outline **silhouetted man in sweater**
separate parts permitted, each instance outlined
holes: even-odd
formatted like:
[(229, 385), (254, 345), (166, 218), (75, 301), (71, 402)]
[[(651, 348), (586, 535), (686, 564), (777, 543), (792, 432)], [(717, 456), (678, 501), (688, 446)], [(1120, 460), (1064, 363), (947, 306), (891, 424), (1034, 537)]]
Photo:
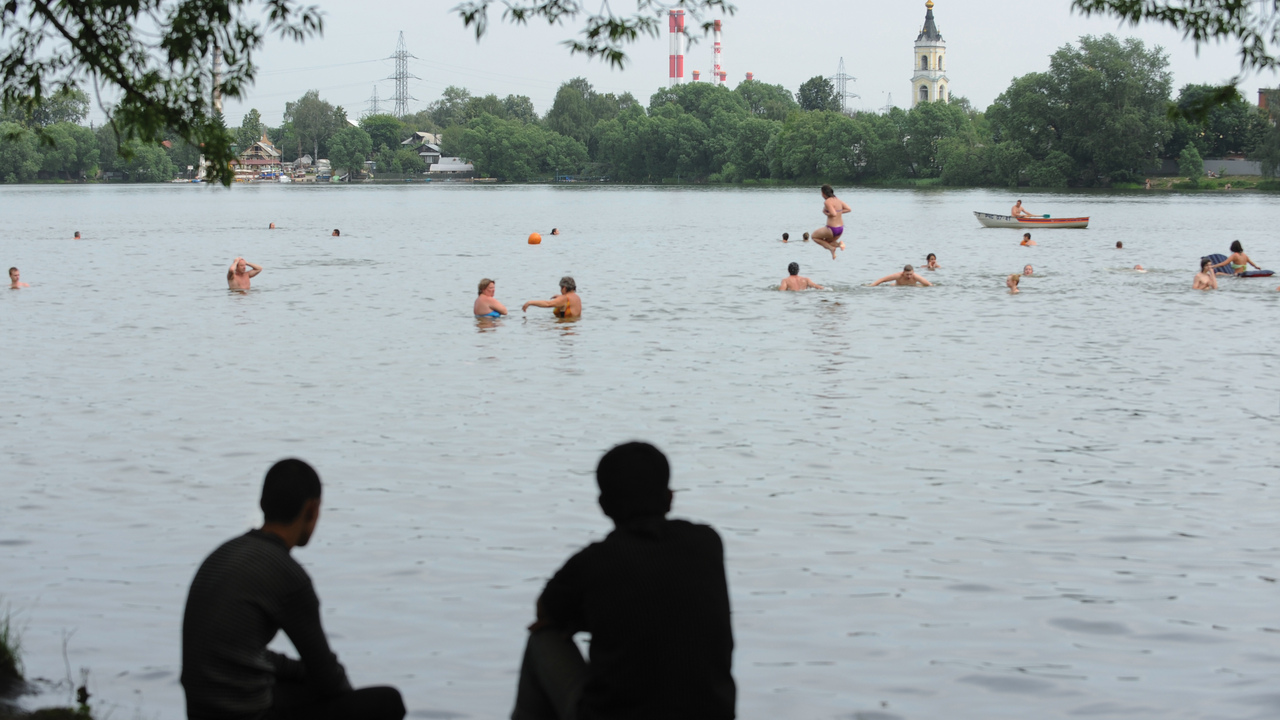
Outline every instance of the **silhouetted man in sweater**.
[[(191, 584), (183, 621), (181, 682), (185, 690), (189, 720), (403, 720), (405, 709), (399, 692), (390, 686), (353, 690), (342, 666), (330, 648), (320, 622), (319, 601), (307, 572), (290, 556), (291, 548), (305, 546), (314, 532), (320, 509), (321, 483), (315, 471), (302, 460), (288, 459), (276, 463), (266, 474), (260, 504), (264, 517), (263, 527), (224, 543), (203, 562)], [(267, 645), (282, 628), (302, 658), (298, 660), (267, 650)]]

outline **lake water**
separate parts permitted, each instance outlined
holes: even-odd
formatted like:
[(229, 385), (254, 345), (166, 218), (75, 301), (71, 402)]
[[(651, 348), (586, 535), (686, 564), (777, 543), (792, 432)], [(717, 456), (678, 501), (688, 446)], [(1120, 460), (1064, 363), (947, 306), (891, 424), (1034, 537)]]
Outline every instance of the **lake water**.
[[(178, 639), (186, 590), (197, 565), (216, 545), (256, 524), (260, 479), (273, 460), (296, 455), (314, 463), (325, 482), (325, 510), (312, 545), (294, 552), (316, 580), (332, 642), (355, 683), (399, 685), (414, 718), (501, 718), (509, 713), (525, 630), (543, 582), (572, 551), (611, 529), (595, 505), (594, 463), (613, 443), (646, 438), (670, 456), (677, 515), (713, 524), (725, 538), (737, 647), (734, 658), (741, 718), (973, 719), (1082, 718), (1274, 718), (1280, 715), (1280, 538), (1275, 527), (1280, 493), (1280, 280), (1225, 280), (1214, 294), (1189, 290), (1198, 258), (1239, 239), (1259, 264), (1280, 269), (1280, 200), (1268, 194), (1022, 194), (1032, 212), (1092, 216), (1091, 229), (1035, 232), (1039, 247), (1019, 247), (1019, 231), (980, 229), (971, 211), (1005, 212), (1016, 196), (992, 191), (846, 190), (849, 249), (836, 261), (812, 244), (777, 241), (822, 224), (817, 190), (415, 186), (329, 187), (100, 186), (0, 188), (0, 265), (18, 265), (31, 289), (1, 293), (3, 412), (0, 416), (0, 594), (17, 614), (29, 675), (56, 680), (87, 666), (100, 718), (183, 718)], [(549, 297), (563, 274), (575, 276), (586, 309), (580, 322), (562, 323), (521, 301)], [(931, 251), (940, 257), (932, 289), (865, 286)], [(487, 275), (514, 314), (482, 325), (470, 315), (477, 280)], [(227, 292), (225, 270), (237, 254), (266, 267), (247, 296)], [(791, 260), (828, 291), (784, 295), (774, 290)], [(1003, 277), (1033, 263), (1019, 296), (1006, 294)]]

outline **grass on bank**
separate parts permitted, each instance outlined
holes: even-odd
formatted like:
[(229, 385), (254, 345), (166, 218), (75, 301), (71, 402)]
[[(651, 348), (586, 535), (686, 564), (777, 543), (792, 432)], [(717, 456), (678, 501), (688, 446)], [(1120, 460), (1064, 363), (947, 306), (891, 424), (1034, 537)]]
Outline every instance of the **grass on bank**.
[(17, 684), (21, 682), (23, 677), (23, 670), (21, 662), (21, 650), (19, 634), (14, 627), (12, 613), (9, 609), (5, 609), (0, 617), (0, 691), (12, 684)]

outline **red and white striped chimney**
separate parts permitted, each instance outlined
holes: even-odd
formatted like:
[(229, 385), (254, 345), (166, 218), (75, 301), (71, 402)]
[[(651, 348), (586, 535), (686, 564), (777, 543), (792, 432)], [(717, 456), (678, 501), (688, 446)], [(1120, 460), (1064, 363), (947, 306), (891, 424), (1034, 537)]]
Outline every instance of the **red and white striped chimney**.
[(696, 70), (692, 70), (692, 78), (693, 82), (698, 82), (700, 78), (700, 71)]
[(754, 80), (754, 74), (750, 72), (748, 72), (745, 77), (747, 81), (751, 81)]
[(669, 86), (674, 86), (682, 83), (684, 78), (685, 10), (680, 9), (669, 11)]
[(725, 73), (722, 67), (722, 20), (715, 20), (713, 34), (713, 61), (712, 78), (713, 84), (723, 84), (725, 80)]

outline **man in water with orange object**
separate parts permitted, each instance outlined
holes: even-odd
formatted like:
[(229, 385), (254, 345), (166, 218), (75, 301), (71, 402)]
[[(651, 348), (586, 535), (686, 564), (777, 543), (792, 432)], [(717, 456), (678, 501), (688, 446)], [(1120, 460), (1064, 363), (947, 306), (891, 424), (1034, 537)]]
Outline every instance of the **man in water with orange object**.
[(836, 259), (836, 251), (845, 249), (845, 244), (840, 238), (845, 230), (842, 215), (852, 211), (850, 207), (836, 197), (833, 188), (829, 185), (822, 185), (821, 192), (824, 198), (823, 214), (827, 217), (826, 225), (814, 231), (811, 235), (813, 241), (831, 252), (833, 260)]
[(522, 307), (522, 312), (526, 311), (529, 306), (551, 308), (556, 317), (563, 319), (572, 319), (580, 317), (582, 312), (582, 307), (580, 298), (576, 292), (576, 282), (571, 276), (564, 276), (560, 282), (560, 294), (548, 300), (538, 300), (525, 302)]
[(789, 276), (783, 279), (779, 287), (779, 291), (801, 291), (809, 289), (823, 289), (823, 286), (815, 283), (806, 277), (798, 275), (799, 269), (798, 263), (793, 262), (788, 265)]
[(1022, 246), (1035, 246), (1038, 244), (1031, 239), (1031, 235), (1029, 232), (1024, 234), (1023, 238), (1020, 244)]
[(508, 315), (508, 310), (504, 305), (495, 299), (496, 289), (496, 281), (486, 278), (479, 282), (479, 295), (474, 304), (473, 311), (477, 318), (485, 317), (496, 318)]
[(230, 289), (245, 290), (250, 289), (250, 279), (254, 277), (263, 270), (262, 266), (247, 262), (244, 258), (238, 257), (233, 260), (227, 274), (227, 280)]
[(8, 272), (11, 282), (10, 289), (17, 289), (29, 287), (29, 284), (20, 281), (20, 270), (16, 267), (11, 267)]
[(909, 264), (904, 266), (903, 271), (891, 274), (880, 279), (871, 284), (871, 286), (877, 286), (884, 283), (892, 281), (896, 286), (932, 286), (931, 282), (916, 274), (912, 265)]

